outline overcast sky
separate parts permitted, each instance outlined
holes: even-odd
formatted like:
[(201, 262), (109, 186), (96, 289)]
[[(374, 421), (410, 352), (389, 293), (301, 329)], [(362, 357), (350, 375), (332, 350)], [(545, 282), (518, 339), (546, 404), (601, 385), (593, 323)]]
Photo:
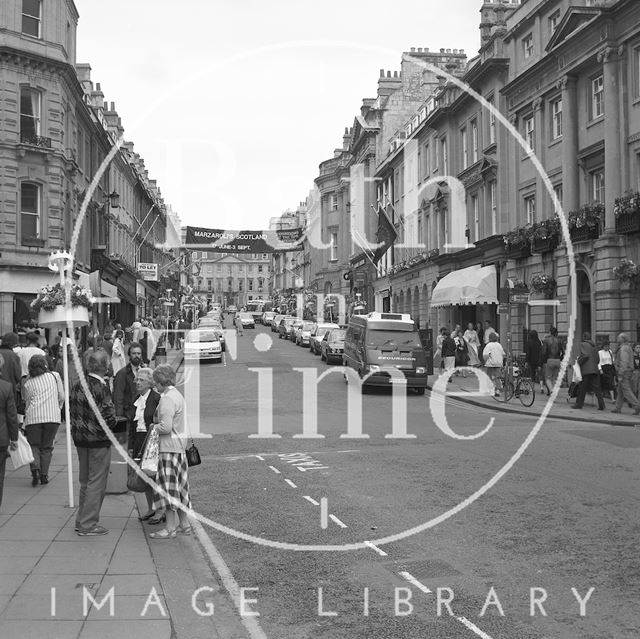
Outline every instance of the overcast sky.
[(230, 229), (265, 229), (270, 218), (298, 205), (312, 187), (320, 162), (333, 156), (333, 149), (341, 145), (345, 126), (351, 126), (364, 97), (375, 97), (379, 69), (399, 70), (402, 52), (417, 47), (464, 49), (470, 59), (479, 49), (480, 0), (245, 0), (241, 3), (234, 0), (109, 0), (108, 4), (89, 0), (75, 0), (80, 16), (78, 28), (77, 61), (91, 63), (93, 83), (100, 82), (106, 100), (115, 103), (125, 129), (125, 139), (133, 141), (153, 179), (157, 180), (164, 198), (181, 215), (183, 224)]

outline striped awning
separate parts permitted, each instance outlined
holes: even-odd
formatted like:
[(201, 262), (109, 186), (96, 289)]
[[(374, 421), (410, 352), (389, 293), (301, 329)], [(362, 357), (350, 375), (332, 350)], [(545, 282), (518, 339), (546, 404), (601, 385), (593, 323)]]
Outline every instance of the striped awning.
[(448, 274), (436, 284), (432, 294), (431, 307), (440, 307), (454, 305), (489, 304), (497, 304), (497, 280), (495, 264), (487, 266), (475, 265), (470, 267), (457, 270)]

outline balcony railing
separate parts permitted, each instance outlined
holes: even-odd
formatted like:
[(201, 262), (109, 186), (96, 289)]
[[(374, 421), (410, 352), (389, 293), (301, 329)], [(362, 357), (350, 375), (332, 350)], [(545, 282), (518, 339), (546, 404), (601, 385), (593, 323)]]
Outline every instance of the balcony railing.
[(20, 139), (21, 143), (42, 148), (51, 148), (52, 144), (51, 138), (37, 135), (31, 133), (21, 132)]

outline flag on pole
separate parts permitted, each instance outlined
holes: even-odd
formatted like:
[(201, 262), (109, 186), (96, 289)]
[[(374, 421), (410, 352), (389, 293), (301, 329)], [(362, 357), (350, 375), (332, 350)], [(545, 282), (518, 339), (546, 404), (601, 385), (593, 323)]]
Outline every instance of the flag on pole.
[(394, 227), (389, 220), (382, 206), (379, 205), (377, 210), (378, 218), (378, 226), (376, 238), (378, 243), (382, 243), (383, 244), (374, 250), (373, 261), (376, 265), (393, 244), (397, 237), (397, 233)]

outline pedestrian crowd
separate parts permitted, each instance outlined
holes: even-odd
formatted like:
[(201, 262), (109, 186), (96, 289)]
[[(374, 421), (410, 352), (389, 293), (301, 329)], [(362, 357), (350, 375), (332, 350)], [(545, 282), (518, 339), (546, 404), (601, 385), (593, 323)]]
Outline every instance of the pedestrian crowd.
[[(105, 535), (109, 531), (100, 525), (100, 511), (106, 491), (111, 457), (111, 442), (105, 429), (114, 432), (128, 432), (127, 452), (135, 459), (141, 455), (148, 435), (155, 429), (159, 433), (160, 451), (156, 480), (162, 491), (156, 494), (150, 487), (146, 492), (148, 512), (140, 518), (152, 524), (166, 522), (166, 527), (150, 536), (154, 539), (168, 539), (191, 532), (186, 515), (166, 498), (167, 494), (190, 508), (189, 488), (184, 442), (185, 426), (183, 397), (175, 387), (175, 372), (171, 366), (162, 364), (150, 369), (157, 347), (153, 321), (141, 318), (125, 330), (116, 321), (101, 335), (90, 335), (85, 352), (70, 338), (66, 343), (70, 389), (69, 419), (71, 433), (79, 461), (79, 499), (74, 528), (79, 536)], [(64, 418), (64, 368), (61, 340), (50, 347), (43, 343), (38, 330), (26, 335), (26, 343), (21, 347), (17, 333), (6, 333), (0, 342), (0, 507), (2, 503), (5, 469), (9, 452), (17, 448), (20, 430), (25, 434), (33, 456), (30, 468), (33, 487), (48, 484), (50, 466), (56, 434)], [(181, 346), (189, 326), (184, 318), (176, 317), (167, 338), (171, 346)], [(73, 358), (74, 353), (79, 355), (89, 395), (86, 394)], [(94, 412), (89, 396), (97, 407), (100, 417)]]

